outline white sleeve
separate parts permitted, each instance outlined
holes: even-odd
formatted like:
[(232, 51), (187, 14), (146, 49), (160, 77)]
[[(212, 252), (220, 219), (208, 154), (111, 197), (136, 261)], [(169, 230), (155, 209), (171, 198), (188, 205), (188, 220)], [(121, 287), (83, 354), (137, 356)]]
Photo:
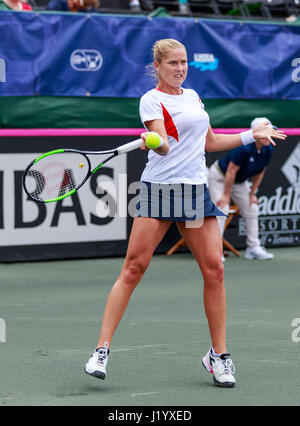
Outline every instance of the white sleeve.
[(200, 103), (201, 108), (204, 110), (205, 110), (205, 107), (200, 97), (196, 91), (193, 91), (195, 96)]
[(146, 93), (148, 94), (143, 95), (140, 100), (139, 111), (141, 120), (143, 124), (147, 121), (150, 121), (156, 119), (160, 119), (164, 120), (162, 107), (159, 101), (156, 97), (152, 96), (151, 93)]
[(205, 110), (205, 107), (202, 101), (201, 100), (199, 96), (199, 98), (200, 104), (202, 109)]

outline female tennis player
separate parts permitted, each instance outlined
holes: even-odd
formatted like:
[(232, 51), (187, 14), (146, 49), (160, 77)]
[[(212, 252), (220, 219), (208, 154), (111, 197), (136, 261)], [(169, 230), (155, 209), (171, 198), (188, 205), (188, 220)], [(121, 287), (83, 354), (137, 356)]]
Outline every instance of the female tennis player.
[[(243, 133), (232, 135), (214, 134), (209, 123), (209, 117), (198, 95), (194, 90), (182, 88), (188, 71), (187, 53), (184, 45), (173, 39), (164, 39), (156, 42), (153, 47), (154, 61), (153, 63), (158, 82), (156, 87), (143, 95), (140, 101), (140, 117), (147, 131), (141, 135), (143, 142), (142, 149), (147, 150), (145, 143), (146, 133), (152, 131), (160, 134), (161, 146), (148, 152), (148, 161), (141, 178), (141, 189), (126, 256), (121, 272), (109, 295), (103, 316), (100, 337), (96, 349), (85, 366), (85, 372), (91, 375), (102, 379), (106, 378), (106, 368), (112, 337), (124, 313), (133, 291), (141, 280), (151, 260), (154, 251), (170, 226), (175, 221), (180, 232), (196, 260), (202, 273), (204, 282), (204, 304), (211, 340), (211, 347), (202, 360), (204, 367), (213, 374), (214, 384), (223, 387), (233, 387), (235, 383), (233, 364), (226, 347), (226, 307), (222, 253), (222, 240), (216, 216), (224, 215), (211, 201), (206, 185), (206, 175), (205, 152), (228, 150), (261, 139), (268, 139), (274, 145), (273, 138), (285, 139), (283, 132), (261, 125)], [(163, 189), (171, 186), (173, 190), (169, 192), (170, 209), (163, 209), (157, 199), (164, 201)], [(174, 211), (183, 204), (188, 206), (181, 214)], [(191, 202), (186, 204), (185, 196)]]

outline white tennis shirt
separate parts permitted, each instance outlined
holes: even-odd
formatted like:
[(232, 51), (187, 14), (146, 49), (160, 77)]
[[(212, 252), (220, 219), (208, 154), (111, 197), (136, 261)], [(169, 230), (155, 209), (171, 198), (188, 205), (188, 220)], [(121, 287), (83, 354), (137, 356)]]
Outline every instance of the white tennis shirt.
[(163, 119), (167, 133), (170, 147), (167, 156), (162, 156), (150, 150), (148, 154), (148, 161), (140, 180), (157, 183), (177, 183), (200, 184), (207, 183), (206, 178), (205, 144), (209, 123), (209, 118), (197, 93), (191, 89), (183, 89), (182, 95), (174, 95), (168, 94), (157, 89), (152, 89), (142, 96), (140, 100), (140, 116), (146, 130), (145, 122), (157, 119)]

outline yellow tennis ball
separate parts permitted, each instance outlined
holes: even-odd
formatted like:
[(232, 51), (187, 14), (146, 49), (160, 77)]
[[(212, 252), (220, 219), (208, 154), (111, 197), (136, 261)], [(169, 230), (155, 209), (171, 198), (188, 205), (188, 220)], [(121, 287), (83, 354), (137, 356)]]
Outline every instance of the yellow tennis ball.
[(83, 168), (84, 164), (82, 163), (80, 163), (79, 166), (81, 168)]
[(161, 146), (162, 145), (161, 140), (161, 138), (159, 134), (155, 132), (149, 132), (146, 137), (146, 145), (151, 149), (155, 149)]

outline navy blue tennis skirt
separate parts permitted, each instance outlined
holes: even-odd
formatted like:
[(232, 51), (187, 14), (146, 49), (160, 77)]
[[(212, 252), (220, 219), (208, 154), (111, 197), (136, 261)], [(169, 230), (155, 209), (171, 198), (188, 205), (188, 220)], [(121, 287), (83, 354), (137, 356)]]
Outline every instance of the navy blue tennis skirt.
[(179, 221), (183, 221), (194, 220), (210, 216), (226, 216), (223, 212), (219, 210), (211, 200), (206, 184), (195, 185), (187, 184), (158, 184), (149, 182), (141, 181), (139, 198), (136, 206), (135, 217), (150, 217), (164, 220)]

